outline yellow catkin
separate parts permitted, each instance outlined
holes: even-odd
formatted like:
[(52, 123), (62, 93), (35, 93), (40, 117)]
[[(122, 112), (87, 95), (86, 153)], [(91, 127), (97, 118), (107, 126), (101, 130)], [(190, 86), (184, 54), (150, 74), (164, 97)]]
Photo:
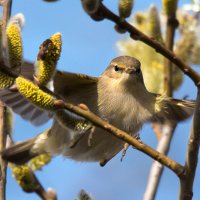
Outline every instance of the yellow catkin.
[[(60, 33), (56, 33), (49, 39), (44, 42), (44, 43), (40, 46), (45, 48), (45, 49), (42, 56), (38, 55), (37, 68), (36, 77), (37, 75), (38, 80), (41, 85), (46, 85), (51, 79), (53, 77), (57, 62), (60, 56), (62, 43), (61, 39), (61, 35)], [(43, 45), (47, 45), (48, 46), (43, 47), (45, 46)]]
[(22, 63), (23, 57), (23, 49), (21, 35), (21, 31), (20, 27), (16, 24), (15, 23), (11, 23), (7, 25), (6, 32), (8, 48), (9, 64), (10, 68), (17, 69), (15, 68), (20, 68)]
[(34, 171), (38, 170), (42, 170), (41, 169), (43, 166), (48, 164), (51, 160), (51, 158), (50, 154), (42, 154), (38, 156), (32, 159), (31, 159), (29, 164), (30, 168)]
[(15, 80), (15, 78), (10, 76), (5, 73), (1, 71), (0, 72), (0, 89), (8, 88), (12, 86), (14, 84)]
[(163, 43), (161, 32), (161, 28), (159, 16), (158, 11), (156, 7), (157, 6), (152, 5), (152, 7), (151, 5), (148, 11), (147, 24), (147, 31), (149, 35), (150, 36)]
[(13, 175), (17, 182), (22, 188), (23, 190), (27, 192), (31, 192), (35, 191), (36, 187), (36, 186), (33, 180), (33, 176), (30, 168), (28, 167), (30, 166), (24, 165), (19, 166), (13, 165), (8, 165), (11, 167)]
[(133, 6), (133, 0), (119, 0), (119, 14), (121, 18), (126, 18), (130, 16), (131, 14), (131, 13)]
[(177, 6), (177, 0), (162, 0), (162, 11), (164, 15), (169, 15), (173, 14), (176, 10)]
[(16, 85), (20, 93), (27, 99), (32, 103), (39, 107), (43, 108), (44, 109), (50, 110), (54, 109), (54, 104), (55, 98), (48, 94), (44, 92), (37, 86), (30, 81), (22, 77), (18, 77), (16, 80)]

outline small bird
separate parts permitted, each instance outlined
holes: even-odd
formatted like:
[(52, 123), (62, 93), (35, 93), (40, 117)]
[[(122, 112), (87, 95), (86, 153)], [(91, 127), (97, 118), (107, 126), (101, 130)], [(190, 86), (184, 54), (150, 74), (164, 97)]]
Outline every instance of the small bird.
[[(93, 77), (82, 74), (78, 74), (66, 72), (57, 71), (54, 78), (54, 91), (62, 99), (76, 105), (83, 104), (87, 105), (88, 109), (118, 128), (125, 131), (136, 138), (140, 129), (145, 122), (160, 121), (168, 120), (178, 122), (188, 118), (192, 114), (195, 104), (193, 101), (173, 99), (162, 95), (152, 93), (147, 90), (144, 83), (140, 63), (136, 58), (125, 56), (121, 56), (112, 60), (109, 65), (99, 78)], [(78, 161), (104, 162), (108, 161), (123, 149), (124, 143), (123, 141), (107, 133), (107, 131), (98, 127), (93, 130), (91, 145), (87, 144), (90, 137), (90, 132), (86, 132), (77, 145), (72, 148), (70, 145), (76, 133), (73, 129), (62, 126), (58, 119), (51, 112), (49, 116), (47, 111), (41, 110), (32, 105), (18, 93), (7, 90), (0, 91), (0, 98), (16, 112), (26, 119), (37, 125), (42, 123), (52, 116), (54, 119), (52, 127), (32, 139), (18, 143), (8, 148), (1, 153), (5, 160), (18, 164), (22, 164), (34, 157), (42, 153), (49, 153), (53, 155), (61, 154), (67, 157)]]

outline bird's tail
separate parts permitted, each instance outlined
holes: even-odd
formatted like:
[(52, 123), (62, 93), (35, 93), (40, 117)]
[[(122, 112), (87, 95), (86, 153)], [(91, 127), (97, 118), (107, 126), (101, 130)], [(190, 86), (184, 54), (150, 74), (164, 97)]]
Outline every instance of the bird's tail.
[(157, 116), (155, 116), (159, 119), (167, 119), (167, 120), (179, 122), (184, 120), (188, 118), (193, 114), (196, 102), (192, 100), (182, 100), (165, 97), (159, 96), (157, 96), (157, 100), (158, 108), (162, 108), (157, 112)]
[(30, 160), (31, 159), (40, 154), (37, 153), (32, 151), (31, 151), (33, 146), (36, 139), (37, 138), (35, 138), (22, 142), (20, 142), (4, 150), (1, 154), (2, 154), (2, 158), (7, 161), (15, 164), (20, 165), (24, 164)]

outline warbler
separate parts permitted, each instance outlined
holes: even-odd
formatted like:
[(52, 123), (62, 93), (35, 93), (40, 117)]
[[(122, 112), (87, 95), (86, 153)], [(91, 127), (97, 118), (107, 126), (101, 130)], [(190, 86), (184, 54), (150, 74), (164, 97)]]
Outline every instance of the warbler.
[[(166, 96), (152, 93), (147, 90), (145, 86), (139, 60), (135, 58), (127, 56), (121, 56), (112, 60), (104, 72), (98, 77), (93, 77), (82, 74), (78, 74), (66, 72), (57, 71), (54, 78), (54, 91), (59, 97), (65, 101), (70, 102), (76, 105), (81, 104), (85, 104), (89, 110), (93, 112), (111, 124), (135, 137), (137, 136), (140, 129), (145, 122), (160, 121), (168, 120), (177, 122), (186, 119), (192, 114), (195, 104), (193, 101), (173, 99)], [(96, 127), (93, 131), (90, 146), (88, 142), (91, 134), (90, 131), (86, 132), (77, 144), (72, 148), (70, 144), (74, 137), (75, 131), (71, 128), (64, 127), (54, 115), (38, 108), (31, 104), (18, 93), (7, 90), (0, 91), (0, 97), (8, 106), (12, 107), (14, 111), (18, 113), (24, 118), (32, 122), (37, 125), (43, 123), (52, 116), (54, 119), (52, 127), (32, 139), (22, 142), (16, 144), (3, 151), (2, 155), (5, 160), (18, 164), (22, 164), (26, 162), (30, 159), (42, 153), (49, 153), (53, 155), (61, 154), (69, 158), (79, 161), (87, 161), (91, 162), (104, 161), (108, 161), (120, 151), (123, 149), (124, 143), (123, 141), (109, 134), (102, 128)]]

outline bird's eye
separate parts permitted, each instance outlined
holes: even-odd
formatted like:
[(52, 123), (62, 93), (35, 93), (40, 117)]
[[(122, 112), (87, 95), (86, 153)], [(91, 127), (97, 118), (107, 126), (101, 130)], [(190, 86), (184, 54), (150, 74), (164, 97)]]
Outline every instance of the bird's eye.
[(116, 71), (117, 72), (121, 70), (120, 67), (119, 68), (116, 64), (114, 67), (115, 72)]

